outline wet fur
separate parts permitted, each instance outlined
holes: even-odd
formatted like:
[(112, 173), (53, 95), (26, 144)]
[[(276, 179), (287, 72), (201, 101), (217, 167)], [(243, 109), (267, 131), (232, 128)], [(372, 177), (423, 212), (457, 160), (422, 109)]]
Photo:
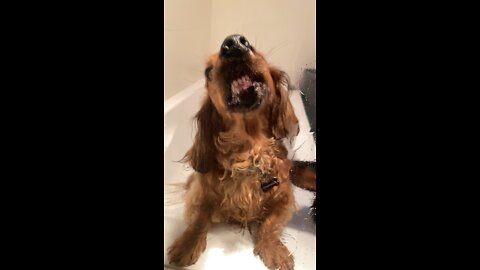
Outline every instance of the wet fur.
[[(189, 163), (196, 171), (188, 180), (187, 185), (185, 220), (188, 226), (184, 233), (168, 249), (169, 262), (182, 266), (194, 264), (205, 249), (207, 232), (213, 223), (222, 222), (238, 224), (244, 226), (259, 225), (253, 236), (255, 243), (254, 254), (259, 256), (269, 269), (293, 269), (294, 265), (293, 257), (285, 246), (280, 240), (280, 236), (286, 223), (290, 220), (295, 210), (295, 203), (290, 178), (291, 161), (287, 159), (287, 150), (282, 144), (280, 140), (298, 135), (298, 122), (288, 97), (287, 78), (285, 73), (268, 65), (263, 56), (257, 52), (251, 52), (247, 64), (259, 76), (263, 76), (268, 92), (264, 97), (264, 102), (257, 110), (244, 113), (235, 113), (228, 110), (225, 100), (225, 81), (235, 77), (234, 70), (226, 68), (217, 54), (213, 55), (206, 65), (213, 68), (212, 79), (206, 81), (207, 94), (204, 99), (200, 110), (195, 117), (197, 129), (193, 145), (186, 155), (184, 161)], [(264, 192), (261, 188), (262, 181), (267, 181), (276, 176), (280, 184)]]
[(294, 161), (292, 166), (291, 175), (292, 183), (297, 186), (304, 189), (315, 192), (315, 198), (312, 204), (310, 213), (314, 222), (316, 223), (316, 205), (317, 207), (316, 200), (316, 162)]

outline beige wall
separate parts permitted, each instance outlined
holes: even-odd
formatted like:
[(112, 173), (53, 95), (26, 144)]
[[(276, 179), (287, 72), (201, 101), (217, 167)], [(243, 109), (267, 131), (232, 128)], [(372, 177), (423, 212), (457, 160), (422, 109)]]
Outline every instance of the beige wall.
[(167, 99), (203, 77), (204, 65), (210, 52), (209, 46), (210, 42), (211, 16), (211, 0), (166, 0), (164, 3), (164, 51), (164, 72), (165, 84), (164, 99)]
[[(167, 98), (199, 79), (203, 78), (204, 64), (209, 54), (218, 51), (224, 38), (230, 34), (237, 33), (245, 35), (255, 48), (265, 54), (270, 63), (277, 66), (287, 72), (290, 76), (293, 84), (297, 86), (303, 70), (307, 68), (316, 68), (315, 33), (315, 0), (248, 0), (244, 1), (232, 0), (166, 0), (165, 9), (165, 82), (166, 92), (165, 97)], [(195, 44), (195, 50), (191, 50), (191, 45), (186, 45), (181, 43)]]

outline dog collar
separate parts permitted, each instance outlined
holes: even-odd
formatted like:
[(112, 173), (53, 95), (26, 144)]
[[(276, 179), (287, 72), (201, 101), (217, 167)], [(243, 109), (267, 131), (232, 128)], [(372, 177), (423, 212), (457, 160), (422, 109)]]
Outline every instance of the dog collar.
[[(275, 186), (278, 186), (280, 183), (277, 178), (277, 177), (274, 176), (272, 177), (265, 173), (260, 175), (262, 175), (261, 186), (261, 188), (263, 192), (267, 192), (270, 189)], [(254, 168), (250, 168), (249, 171), (250, 174), (254, 174), (255, 172), (259, 172), (261, 171), (257, 168), (253, 167)]]
[(268, 190), (274, 186), (278, 186), (279, 184), (279, 182), (276, 177), (273, 177), (270, 181), (261, 183), (261, 187), (264, 192), (268, 191)]

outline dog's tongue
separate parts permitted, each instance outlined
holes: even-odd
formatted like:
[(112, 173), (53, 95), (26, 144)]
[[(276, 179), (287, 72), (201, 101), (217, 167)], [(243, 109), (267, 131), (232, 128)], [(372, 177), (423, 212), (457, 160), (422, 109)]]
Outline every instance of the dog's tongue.
[(238, 95), (244, 92), (249, 88), (252, 86), (252, 82), (250, 78), (248, 76), (244, 76), (240, 78), (233, 81), (231, 85), (232, 94), (234, 95)]

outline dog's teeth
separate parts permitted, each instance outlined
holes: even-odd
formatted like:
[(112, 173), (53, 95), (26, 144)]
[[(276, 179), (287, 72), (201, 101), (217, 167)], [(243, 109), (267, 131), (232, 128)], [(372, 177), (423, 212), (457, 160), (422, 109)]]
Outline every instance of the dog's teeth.
[(238, 94), (239, 90), (238, 87), (238, 83), (235, 81), (233, 81), (231, 87), (231, 89), (233, 94)]

